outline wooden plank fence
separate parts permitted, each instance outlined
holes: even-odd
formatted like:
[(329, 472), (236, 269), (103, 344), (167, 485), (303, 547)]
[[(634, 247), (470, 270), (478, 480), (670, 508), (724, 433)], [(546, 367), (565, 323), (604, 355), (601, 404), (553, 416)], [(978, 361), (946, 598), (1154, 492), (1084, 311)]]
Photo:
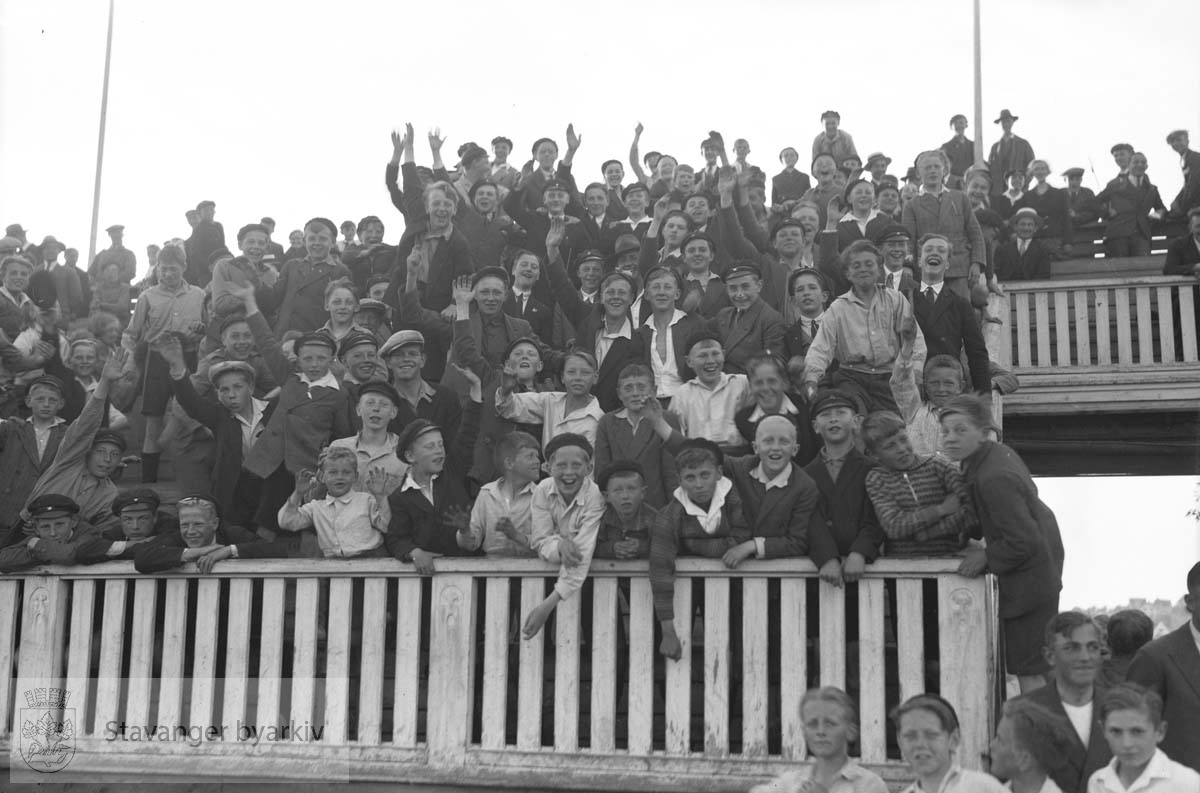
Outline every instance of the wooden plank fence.
[[(820, 684), (842, 686), (861, 702), (861, 760), (895, 783), (905, 776), (886, 713), (903, 698), (924, 690), (938, 691), (957, 706), (962, 720), (961, 763), (978, 768), (994, 718), (996, 612), (992, 580), (959, 578), (956, 558), (877, 561), (859, 584), (841, 588), (820, 582), (808, 559), (749, 562), (732, 571), (713, 560), (679, 559), (675, 593), (676, 627), (685, 655), (675, 663), (660, 656), (646, 563), (596, 561), (582, 594), (561, 604), (541, 635), (525, 642), (517, 634), (524, 615), (552, 586), (556, 570), (537, 560), (437, 560), (438, 574), (423, 579), (395, 560), (272, 560), (223, 562), (207, 577), (190, 568), (172, 574), (139, 577), (128, 563), (41, 570), (0, 580), (0, 749), (19, 741), (24, 692), (35, 686), (65, 686), (76, 714), (76, 753), (67, 772), (213, 779), (380, 780), (493, 785), (528, 789), (743, 790), (805, 758), (797, 703), (804, 689)], [(110, 722), (133, 725), (322, 724), (320, 742), (247, 744), (228, 737), (199, 744), (114, 741)]]

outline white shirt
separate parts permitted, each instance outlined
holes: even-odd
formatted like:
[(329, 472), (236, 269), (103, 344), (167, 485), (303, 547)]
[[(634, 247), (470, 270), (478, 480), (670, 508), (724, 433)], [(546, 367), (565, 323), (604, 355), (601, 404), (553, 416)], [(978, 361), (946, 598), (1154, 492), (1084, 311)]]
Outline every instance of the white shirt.
[(1030, 240), (1018, 238), (1017, 243), (1019, 255), (1024, 255), (1029, 247)]
[(674, 397), (683, 381), (678, 375), (678, 367), (673, 339), (673, 327), (688, 314), (677, 307), (664, 333), (665, 337), (666, 357), (661, 357), (658, 350), (659, 335), (653, 314), (647, 318), (643, 325), (651, 329), (650, 350), (651, 363), (657, 386), (656, 396), (660, 398)]
[(590, 402), (583, 408), (566, 413), (567, 394), (563, 392), (527, 392), (523, 393), (510, 393), (507, 398), (496, 397), (496, 413), (502, 417), (516, 422), (533, 424), (542, 423), (543, 427), (542, 448), (555, 436), (564, 433), (579, 433), (594, 445), (596, 441), (596, 431), (599, 420), (604, 414), (595, 396), (590, 396)]
[(263, 415), (268, 402), (251, 397), (251, 414), (248, 418), (239, 413), (232, 414), (241, 426), (243, 453), (243, 460), (249, 455), (258, 437), (263, 429), (262, 423)]
[(797, 415), (799, 411), (792, 401), (784, 394), (781, 402), (780, 409), (778, 414), (767, 414), (760, 406), (756, 406), (749, 416), (748, 421), (754, 425), (762, 419), (769, 415)]
[(624, 338), (632, 341), (632, 321), (627, 315), (620, 327), (616, 332), (610, 332), (606, 321), (596, 335), (595, 348), (597, 366), (601, 366), (616, 339)]
[[(549, 477), (534, 487), (531, 508), (531, 546), (544, 560), (561, 565), (554, 590), (563, 599), (567, 599), (581, 588), (586, 579), (605, 508), (605, 500), (594, 480), (587, 476), (568, 505), (559, 491), (555, 478)], [(569, 565), (562, 561), (560, 546), (564, 538), (572, 540), (580, 552), (581, 560), (577, 565)]]
[(1122, 783), (1116, 771), (1118, 758), (1113, 758), (1108, 765), (1094, 772), (1088, 783), (1088, 793), (1200, 793), (1200, 773), (1171, 760), (1161, 749), (1157, 749), (1142, 774), (1126, 789)]
[[(853, 759), (849, 759), (828, 787), (828, 793), (886, 793), (888, 787), (878, 775), (858, 765)], [(752, 788), (749, 793), (799, 793), (813, 777), (815, 766), (811, 764), (804, 769), (786, 773), (769, 782)]]
[(1001, 793), (1005, 791), (1004, 786), (996, 779), (988, 774), (979, 771), (967, 770), (955, 765), (947, 773), (943, 779), (937, 791), (926, 791), (918, 780), (905, 789), (903, 793)]
[(721, 445), (730, 446), (742, 445), (746, 443), (738, 431), (734, 420), (736, 412), (750, 400), (747, 375), (722, 373), (716, 385), (711, 389), (703, 385), (698, 378), (682, 383), (670, 404), (670, 409), (680, 416), (681, 432), (688, 438), (707, 438)]
[(325, 387), (340, 390), (340, 384), (337, 377), (331, 372), (327, 372), (324, 376), (315, 380), (310, 380), (304, 373), (298, 373), (297, 375), (300, 381), (306, 385), (308, 392), (308, 397), (312, 399), (312, 387)]
[(872, 208), (865, 219), (860, 219), (851, 212), (848, 212), (843, 216), (842, 221), (851, 220), (855, 222), (864, 238), (866, 237), (866, 233), (867, 225), (880, 214), (878, 209)]
[(1072, 705), (1063, 700), (1062, 705), (1067, 716), (1084, 746), (1088, 747), (1093, 723), (1094, 701), (1081, 706)]
[(60, 417), (55, 417), (55, 420), (49, 425), (41, 429), (29, 419), (30, 425), (34, 428), (37, 451), (39, 459), (44, 456), (48, 443), (50, 435), (54, 427), (60, 424), (64, 424), (65, 420)]
[(597, 303), (598, 291), (589, 293), (580, 289), (580, 294), (582, 299), (585, 303), (592, 304)]
[(673, 496), (683, 508), (686, 514), (697, 518), (701, 528), (707, 535), (712, 535), (720, 528), (723, 505), (732, 488), (732, 481), (726, 477), (722, 477), (716, 484), (712, 499), (707, 509), (700, 507), (693, 502), (681, 485), (674, 491)]

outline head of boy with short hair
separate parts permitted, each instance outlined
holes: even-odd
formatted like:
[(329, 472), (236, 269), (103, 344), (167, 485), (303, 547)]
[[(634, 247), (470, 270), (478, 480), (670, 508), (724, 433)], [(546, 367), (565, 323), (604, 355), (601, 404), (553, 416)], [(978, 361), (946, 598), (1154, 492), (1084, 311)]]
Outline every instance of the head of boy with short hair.
[(70, 540), (79, 521), (79, 507), (73, 500), (66, 496), (55, 494), (45, 494), (34, 499), (28, 507), (33, 533), (38, 539), (59, 542), (66, 542)]
[(801, 316), (810, 319), (818, 318), (824, 311), (830, 296), (830, 292), (827, 281), (823, 274), (812, 268), (803, 268), (795, 271), (788, 280), (790, 294), (793, 304)]
[(505, 365), (515, 370), (518, 385), (529, 388), (533, 388), (538, 375), (542, 372), (544, 365), (541, 348), (534, 339), (527, 337), (521, 337), (511, 342), (505, 354)]
[(942, 779), (953, 765), (955, 752), (961, 739), (959, 720), (954, 708), (946, 699), (936, 694), (924, 693), (913, 696), (895, 708), (889, 715), (895, 728), (902, 757), (910, 767), (911, 771), (922, 780)]
[(544, 470), (553, 478), (557, 491), (568, 504), (572, 501), (592, 472), (593, 448), (591, 444), (584, 436), (574, 433), (564, 433), (554, 437), (546, 446)]
[(530, 292), (539, 279), (541, 270), (541, 262), (538, 255), (527, 250), (518, 250), (514, 256), (511, 265), (512, 289), (522, 292)]
[(848, 754), (848, 745), (858, 740), (859, 731), (859, 719), (856, 703), (845, 691), (837, 687), (827, 686), (806, 691), (800, 700), (800, 713), (805, 742), (811, 754), (819, 760), (845, 759)]
[(356, 451), (348, 447), (334, 446), (327, 446), (321, 452), (318, 459), (318, 481), (324, 484), (327, 494), (334, 498), (339, 498), (349, 493), (358, 478), (358, 461)]
[(944, 281), (945, 275), (948, 268), (952, 251), (952, 244), (948, 238), (940, 234), (930, 233), (921, 237), (918, 248), (919, 252), (922, 282), (926, 284), (936, 284)]
[(390, 277), (385, 275), (377, 275), (371, 277), (367, 283), (367, 297), (374, 300), (383, 301), (390, 283)]
[(159, 495), (149, 488), (139, 488), (122, 493), (114, 500), (113, 511), (119, 519), (123, 536), (127, 540), (144, 540), (154, 535), (156, 528), (157, 513), (160, 502)]
[(1111, 615), (1105, 627), (1108, 647), (1114, 660), (1131, 660), (1139, 649), (1154, 638), (1154, 622), (1148, 615), (1137, 609), (1125, 609)]
[(76, 377), (85, 380), (89, 380), (97, 375), (99, 363), (98, 342), (94, 339), (87, 338), (75, 340), (71, 343), (68, 364)]
[(633, 460), (615, 460), (599, 476), (598, 483), (607, 503), (622, 521), (627, 522), (634, 520), (641, 508), (646, 494), (645, 473), (641, 465)]
[(908, 436), (906, 424), (899, 415), (891, 411), (879, 411), (869, 414), (861, 425), (861, 435), (866, 451), (886, 469), (892, 471), (905, 471), (915, 466), (919, 461)]
[(156, 265), (156, 271), (159, 285), (169, 290), (177, 290), (183, 283), (183, 277), (186, 265), (185, 254), (178, 246), (169, 245), (159, 252)]
[(961, 362), (952, 356), (940, 354), (927, 359), (924, 369), (924, 389), (929, 400), (935, 407), (942, 407), (952, 398), (963, 393), (965, 375)]
[(788, 469), (797, 450), (797, 434), (795, 424), (788, 418), (782, 415), (770, 415), (761, 419), (756, 426), (755, 435), (752, 445), (755, 453), (759, 459), (762, 471), (769, 481)]
[(65, 402), (63, 396), (64, 386), (58, 378), (50, 375), (44, 375), (36, 379), (29, 385), (25, 400), (26, 406), (30, 409), (32, 422), (39, 426), (46, 426), (54, 423)]
[(440, 427), (425, 419), (416, 419), (408, 424), (398, 437), (396, 453), (401, 460), (410, 465), (410, 476), (420, 482), (427, 481), (430, 477), (441, 473), (444, 467), (446, 454), (443, 435)]
[(851, 284), (853, 291), (861, 297), (874, 293), (879, 277), (879, 271), (882, 261), (880, 251), (870, 241), (858, 240), (850, 245), (841, 255), (841, 265), (844, 274)]
[(991, 773), (1002, 780), (1042, 780), (1063, 766), (1071, 750), (1071, 728), (1064, 718), (1033, 701), (1022, 698), (1004, 703), (1002, 716), (990, 745)]
[(324, 308), (329, 314), (331, 323), (337, 326), (347, 326), (352, 323), (359, 304), (356, 288), (348, 278), (341, 278), (328, 282), (324, 292)]
[(1100, 718), (1104, 728), (1104, 734), (1114, 757), (1116, 772), (1127, 787), (1140, 777), (1158, 749), (1158, 745), (1165, 736), (1167, 726), (1163, 719), (1163, 702), (1159, 694), (1134, 683), (1125, 682), (1108, 689), (1100, 703)]
[(530, 482), (538, 481), (541, 468), (541, 450), (538, 440), (526, 432), (514, 431), (504, 435), (496, 442), (494, 452), (494, 463), (504, 479), (518, 489)]
[(1100, 629), (1091, 616), (1079, 611), (1060, 612), (1048, 621), (1045, 629), (1043, 653), (1052, 670), (1060, 692), (1085, 694), (1090, 691), (1100, 670), (1102, 661), (1103, 643)]
[(116, 262), (109, 262), (101, 269), (100, 276), (101, 282), (107, 286), (112, 286), (120, 283), (120, 265)]
[(99, 429), (93, 437), (92, 446), (87, 459), (87, 467), (88, 473), (97, 479), (103, 480), (111, 476), (121, 464), (122, 456), (126, 449), (126, 442), (124, 436), (118, 431), (107, 429)]
[(306, 223), (303, 229), (303, 242), (309, 261), (320, 262), (328, 259), (337, 239), (337, 232), (333, 222), (325, 218), (313, 218)]
[(656, 381), (652, 370), (643, 363), (629, 363), (619, 372), (617, 389), (619, 398), (623, 407), (630, 415), (640, 416), (648, 401), (656, 398)]
[(562, 382), (568, 397), (583, 398), (590, 394), (591, 390), (596, 385), (598, 369), (594, 355), (586, 351), (577, 349), (568, 353), (563, 360)]
[(746, 369), (750, 391), (758, 407), (764, 412), (769, 414), (781, 412), (785, 395), (789, 384), (786, 364), (779, 357), (769, 353), (752, 356), (746, 363)]
[(698, 382), (708, 388), (714, 388), (720, 381), (725, 361), (723, 344), (719, 336), (708, 330), (702, 330), (693, 335), (690, 341), (687, 356), (687, 364), (696, 374)]
[(707, 508), (711, 503), (718, 484), (722, 477), (723, 455), (718, 445), (708, 439), (688, 439), (676, 455), (675, 460), (681, 488), (692, 503), (702, 508)]

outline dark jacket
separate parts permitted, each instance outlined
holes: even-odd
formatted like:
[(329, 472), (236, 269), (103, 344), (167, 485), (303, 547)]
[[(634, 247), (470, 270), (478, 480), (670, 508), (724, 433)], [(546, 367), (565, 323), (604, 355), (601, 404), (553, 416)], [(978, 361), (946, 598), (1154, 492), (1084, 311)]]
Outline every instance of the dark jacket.
[(1105, 188), (1096, 198), (1097, 203), (1108, 207), (1108, 214), (1106, 219), (1105, 238), (1110, 239), (1135, 236), (1139, 235), (1147, 239), (1152, 238), (1149, 213), (1153, 209), (1166, 211), (1157, 187), (1152, 184), (1147, 176), (1143, 175), (1138, 186), (1134, 186), (1129, 175), (1122, 175), (1111, 180)]
[(1014, 238), (997, 246), (994, 261), (995, 276), (1002, 283), (1029, 280), (1045, 280), (1051, 278), (1052, 274), (1051, 270), (1052, 260), (1049, 249), (1039, 240), (1031, 239), (1024, 255), (1019, 254), (1018, 241)]
[(817, 485), (801, 467), (792, 462), (789, 482), (786, 486), (769, 489), (751, 474), (761, 462), (756, 454), (733, 458), (726, 458), (724, 464), (725, 473), (732, 481), (741, 499), (744, 515), (752, 537), (763, 538), (763, 559), (804, 556), (809, 550), (808, 532), (813, 514), (817, 511), (819, 493)]
[(454, 509), (469, 515), (472, 505), (467, 484), (467, 474), (473, 460), (473, 449), (478, 432), (481, 410), (480, 402), (468, 401), (459, 431), (452, 443), (447, 443), (446, 454), (443, 470), (433, 482), (434, 504), (417, 488), (405, 490), (402, 485), (389, 496), (391, 519), (385, 538), (385, 545), (392, 556), (402, 561), (411, 562), (413, 550), (418, 548), (429, 552), (452, 556), (480, 555), (480, 551), (467, 551), (458, 547), (456, 540), (456, 529), (446, 521), (448, 511)]
[[(1097, 770), (1105, 766), (1113, 757), (1104, 733), (1103, 723), (1100, 718), (1100, 704), (1104, 692), (1098, 687), (1094, 689), (1092, 722), (1088, 745), (1084, 746), (1073, 726), (1068, 732), (1070, 739), (1070, 747), (1063, 764), (1051, 775), (1054, 781), (1064, 793), (1086, 793), (1091, 775)], [(1020, 697), (1038, 704), (1060, 717), (1064, 722), (1070, 723), (1060, 697), (1056, 683), (1052, 679), (1048, 685)]]
[(963, 474), (973, 498), (987, 545), (987, 571), (997, 576), (999, 584), (999, 617), (1010, 618), (1027, 614), (1052, 599), (1056, 601), (1060, 590), (1064, 556), (1063, 544), (1054, 513), (1038, 497), (1036, 485), (1024, 463), (1013, 450), (998, 442), (984, 441), (980, 448), (963, 462)]
[(731, 305), (719, 311), (713, 324), (714, 328), (720, 336), (724, 347), (725, 372), (746, 374), (746, 365), (752, 357), (768, 352), (781, 357), (784, 353), (784, 338), (786, 329), (782, 317), (760, 298), (746, 310), (744, 316), (737, 318), (737, 310)]
[[(422, 303), (431, 310), (440, 311), (451, 304), (453, 280), (459, 276), (472, 274), (477, 267), (471, 257), (469, 242), (457, 227), (452, 227), (448, 239), (439, 239), (428, 266), (428, 281), (421, 285)], [(404, 290), (407, 278), (407, 260), (414, 248), (424, 244), (428, 231), (427, 221), (423, 219), (414, 222), (407, 227), (396, 251), (395, 263), (392, 270), (392, 280), (383, 300), (395, 309), (399, 308), (398, 293)]]
[(1193, 276), (1196, 264), (1200, 264), (1200, 249), (1192, 236), (1188, 234), (1171, 242), (1167, 250), (1163, 272), (1164, 275), (1172, 275)]
[(810, 556), (818, 569), (831, 559), (843, 557), (853, 552), (860, 553), (869, 564), (879, 556), (884, 536), (866, 489), (866, 475), (874, 464), (860, 452), (852, 448), (846, 455), (836, 483), (832, 480), (825, 464), (819, 455), (803, 469), (816, 483), (820, 491), (819, 508), (814, 512), (809, 531)]
[(54, 459), (67, 427), (66, 423), (57, 424), (50, 429), (45, 452), (39, 457), (34, 428), (30, 420), (13, 417), (0, 422), (0, 517), (0, 537), (20, 520), (20, 515), (38, 478), (47, 470)]
[[(176, 568), (183, 564), (182, 556), (187, 546), (177, 528), (174, 532), (157, 536), (152, 540), (139, 544), (133, 552), (134, 568), (141, 573), (152, 573)], [(285, 541), (263, 542), (257, 535), (242, 527), (223, 523), (218, 526), (213, 542), (222, 545), (237, 545), (238, 558), (282, 558), (288, 556), (289, 543)]]
[(284, 263), (274, 287), (275, 295), (279, 309), (275, 325), (276, 334), (281, 337), (288, 331), (295, 330), (303, 332), (314, 331), (330, 319), (324, 307), (324, 291), (331, 281), (351, 277), (350, 270), (339, 262), (325, 262), (315, 263), (305, 257)]
[(973, 307), (966, 299), (944, 286), (932, 305), (923, 292), (923, 286), (913, 294), (912, 301), (914, 313), (925, 340), (927, 348), (926, 361), (936, 355), (946, 354), (958, 361), (964, 348), (966, 349), (971, 384), (975, 391), (986, 393), (990, 392), (991, 386), (988, 352)]
[(1152, 641), (1140, 649), (1129, 667), (1127, 679), (1156, 692), (1164, 700), (1163, 716), (1169, 726), (1166, 737), (1159, 745), (1173, 760), (1200, 772), (1200, 656), (1191, 632), (1191, 624), (1185, 624), (1170, 633)]

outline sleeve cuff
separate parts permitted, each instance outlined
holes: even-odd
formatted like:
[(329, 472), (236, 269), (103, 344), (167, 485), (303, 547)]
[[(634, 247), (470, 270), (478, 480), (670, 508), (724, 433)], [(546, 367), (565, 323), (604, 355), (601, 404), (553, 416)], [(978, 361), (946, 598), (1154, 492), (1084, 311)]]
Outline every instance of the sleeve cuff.
[(236, 544), (228, 546), (231, 552), (231, 558), (236, 559), (240, 558), (237, 545)]
[(754, 539), (756, 558), (760, 559), (764, 559), (766, 555), (765, 544), (765, 538), (755, 537)]

